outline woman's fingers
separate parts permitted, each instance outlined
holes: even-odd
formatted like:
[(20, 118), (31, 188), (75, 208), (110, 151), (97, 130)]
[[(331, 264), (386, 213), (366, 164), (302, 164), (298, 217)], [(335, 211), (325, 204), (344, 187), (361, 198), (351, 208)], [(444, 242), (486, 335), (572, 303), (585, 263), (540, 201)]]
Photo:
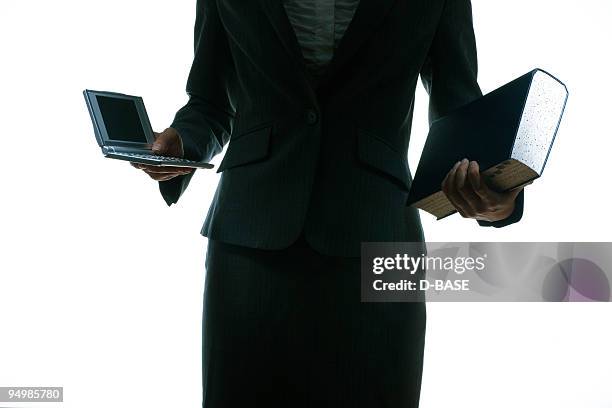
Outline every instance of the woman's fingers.
[(194, 170), (193, 168), (181, 167), (159, 166), (130, 162), (131, 165), (136, 168), (142, 170), (153, 179), (157, 181), (166, 181), (179, 176), (186, 175), (190, 173)]
[(150, 165), (138, 163), (131, 162), (132, 166), (145, 171), (152, 173), (166, 173), (187, 174), (191, 172), (195, 169), (194, 168), (188, 167), (180, 167), (164, 166)]
[(462, 165), (465, 163), (460, 161), (456, 163), (446, 176), (442, 184), (442, 189), (445, 194), (449, 200), (457, 210), (463, 217), (468, 217), (466, 210), (470, 210), (468, 204), (457, 190), (457, 174), (461, 171)]

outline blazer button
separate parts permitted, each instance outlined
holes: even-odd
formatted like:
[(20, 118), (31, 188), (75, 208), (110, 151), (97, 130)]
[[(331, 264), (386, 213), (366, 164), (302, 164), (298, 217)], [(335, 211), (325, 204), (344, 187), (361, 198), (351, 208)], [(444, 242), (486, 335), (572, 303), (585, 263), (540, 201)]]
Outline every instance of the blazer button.
[(312, 109), (308, 109), (306, 112), (305, 117), (306, 123), (312, 125), (316, 123), (317, 123), (318, 117), (318, 116), (316, 111)]

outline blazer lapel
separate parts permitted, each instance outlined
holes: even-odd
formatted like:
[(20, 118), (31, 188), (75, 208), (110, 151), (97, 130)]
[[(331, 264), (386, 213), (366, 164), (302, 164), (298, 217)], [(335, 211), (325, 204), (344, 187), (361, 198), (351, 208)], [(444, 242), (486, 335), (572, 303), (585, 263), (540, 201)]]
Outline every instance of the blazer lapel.
[(279, 39), (283, 45), (289, 56), (295, 63), (298, 70), (307, 82), (314, 88), (315, 80), (309, 72), (305, 63), (299, 42), (294, 29), (285, 10), (282, 0), (257, 0), (261, 2), (263, 9), (275, 31)]

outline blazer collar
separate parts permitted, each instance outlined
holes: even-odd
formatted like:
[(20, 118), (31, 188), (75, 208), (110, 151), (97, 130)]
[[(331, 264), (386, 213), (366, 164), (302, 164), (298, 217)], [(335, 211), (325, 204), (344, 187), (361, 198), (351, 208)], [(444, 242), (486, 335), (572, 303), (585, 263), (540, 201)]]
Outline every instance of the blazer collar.
[[(360, 0), (352, 20), (338, 46), (318, 85), (322, 86), (333, 78), (350, 59), (363, 43), (382, 22), (395, 0)], [(263, 9), (289, 56), (295, 62), (300, 73), (311, 86), (315, 87), (315, 81), (308, 71), (301, 50), (297, 37), (286, 12), (282, 0), (259, 0), (262, 5)]]

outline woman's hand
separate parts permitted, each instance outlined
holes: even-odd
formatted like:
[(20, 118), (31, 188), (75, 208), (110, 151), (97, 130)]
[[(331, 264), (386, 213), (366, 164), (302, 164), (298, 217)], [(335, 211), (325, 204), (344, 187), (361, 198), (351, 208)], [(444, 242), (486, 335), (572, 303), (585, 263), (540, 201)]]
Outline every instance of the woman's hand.
[[(153, 153), (165, 156), (182, 158), (184, 154), (182, 141), (178, 132), (172, 128), (168, 128), (161, 133), (154, 132), (155, 137), (155, 141), (152, 146)], [(182, 167), (158, 166), (131, 162), (131, 165), (138, 169), (142, 170), (152, 178), (157, 181), (166, 181), (179, 176), (188, 174), (195, 170), (194, 168)]]
[(455, 164), (446, 176), (441, 185), (442, 190), (449, 200), (461, 215), (462, 217), (491, 222), (504, 219), (511, 215), (514, 210), (515, 199), (524, 187), (522, 186), (503, 193), (496, 192), (487, 186), (484, 177), (480, 174), (478, 162), (463, 159)]

